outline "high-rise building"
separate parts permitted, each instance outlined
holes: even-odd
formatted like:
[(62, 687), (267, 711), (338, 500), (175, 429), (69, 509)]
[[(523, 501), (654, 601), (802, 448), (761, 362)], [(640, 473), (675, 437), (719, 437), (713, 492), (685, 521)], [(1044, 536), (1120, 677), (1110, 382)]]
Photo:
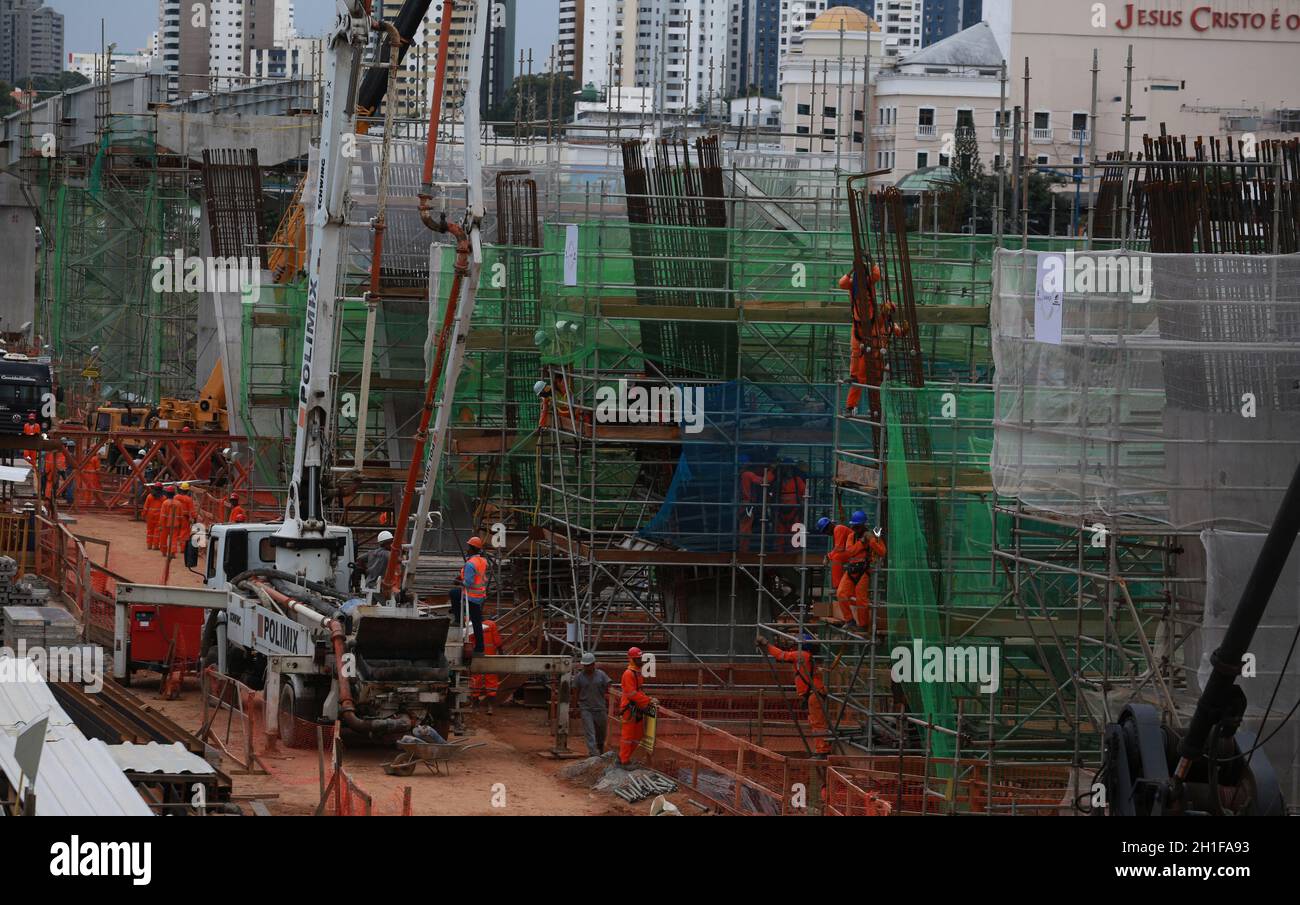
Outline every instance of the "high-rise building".
[(57, 75), (63, 71), (64, 49), (64, 20), (62, 14), (42, 4), (42, 0), (0, 0), (0, 80), (17, 83), (32, 77)]
[(926, 4), (925, 0), (878, 0), (875, 18), (881, 27), (884, 38), (884, 52), (887, 58), (904, 58), (922, 48), (925, 8)]
[(928, 46), (980, 22), (983, 14), (983, 0), (926, 0), (924, 9), (923, 38), (923, 46)]
[[(485, 38), (480, 103), (480, 113), (485, 114), (504, 100), (512, 88), (517, 62), (515, 58), (516, 0), (489, 0), (492, 5), (488, 18), (489, 27)], [(432, 96), (439, 36), (442, 25), (442, 5), (435, 2), (414, 35), (411, 48), (406, 55), (395, 94), (401, 104), (399, 115), (415, 115)], [(461, 105), (467, 87), (470, 40), (480, 0), (462, 0), (457, 4), (452, 18), (443, 105)], [(541, 71), (546, 61), (534, 61), (534, 72)]]
[(159, 0), (159, 46), (162, 68), (168, 75), (169, 95), (173, 97), (217, 89), (227, 89), (245, 83), (253, 71), (253, 52), (274, 47), (279, 13), (292, 17), (292, 5), (275, 0)]
[(275, 47), (289, 49), (291, 40), (296, 36), (294, 0), (274, 0), (275, 6), (275, 18), (273, 39)]
[[(587, 0), (559, 0), (559, 23), (557, 40), (558, 50), (557, 70), (574, 78), (583, 84), (582, 75), (584, 64), (584, 29)], [(600, 0), (594, 0), (599, 4)]]

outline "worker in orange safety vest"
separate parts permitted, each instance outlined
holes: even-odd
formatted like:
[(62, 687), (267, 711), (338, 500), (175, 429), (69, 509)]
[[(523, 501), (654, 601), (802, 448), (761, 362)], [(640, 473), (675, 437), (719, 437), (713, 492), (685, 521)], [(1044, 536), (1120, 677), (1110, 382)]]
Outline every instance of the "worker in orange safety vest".
[(240, 497), (236, 494), (231, 494), (228, 498), (228, 502), (231, 508), (227, 520), (228, 523), (243, 523), (247, 521), (247, 516), (245, 510), (240, 504)]
[[(42, 432), (40, 423), (35, 412), (29, 412), (22, 428), (23, 435), (29, 437), (38, 437)], [(39, 456), (38, 451), (34, 449), (28, 449), (23, 451), (23, 455), (25, 459), (33, 469), (36, 468)]]
[[(821, 517), (815, 527), (817, 533), (831, 537), (831, 548), (826, 557), (826, 561), (831, 564), (831, 586), (832, 594), (836, 591), (843, 576), (844, 568), (843, 564), (844, 552), (848, 542), (852, 535), (852, 529), (847, 525), (834, 523), (829, 517)], [(850, 614), (844, 613), (845, 620), (850, 619)]]
[(641, 669), (642, 650), (636, 646), (628, 649), (628, 664), (622, 675), (619, 711), (622, 720), (619, 756), (619, 764), (625, 767), (631, 762), (632, 757), (645, 734), (646, 716), (652, 713), (657, 701), (642, 691), (644, 679)]
[(815, 751), (822, 755), (831, 753), (831, 746), (826, 734), (828, 725), (824, 706), (827, 690), (815, 660), (819, 647), (810, 635), (804, 634), (798, 649), (788, 650), (765, 642), (760, 635), (756, 640), (756, 646), (777, 661), (790, 663), (794, 665), (796, 693), (806, 706), (808, 714), (808, 723), (814, 738)]
[(161, 512), (165, 497), (162, 487), (156, 484), (151, 487), (143, 505), (143, 513), (146, 529), (147, 548), (153, 550), (161, 549)]
[[(492, 715), (493, 707), (499, 688), (499, 675), (476, 673), (470, 676), (470, 689), (472, 702), (476, 706), (485, 700), (487, 714)], [(470, 632), (476, 653), (492, 656), (499, 653), (503, 642), (496, 623), (493, 619), (482, 620), (482, 643), (480, 646), (476, 633)]]
[(837, 588), (836, 599), (838, 607), (846, 623), (851, 619), (860, 629), (874, 626), (877, 631), (884, 630), (883, 619), (877, 621), (873, 616), (873, 609), (870, 594), (870, 588), (873, 560), (883, 558), (887, 551), (879, 529), (870, 529), (865, 514), (860, 510), (854, 512), (849, 521), (853, 532), (843, 550), (844, 574)]

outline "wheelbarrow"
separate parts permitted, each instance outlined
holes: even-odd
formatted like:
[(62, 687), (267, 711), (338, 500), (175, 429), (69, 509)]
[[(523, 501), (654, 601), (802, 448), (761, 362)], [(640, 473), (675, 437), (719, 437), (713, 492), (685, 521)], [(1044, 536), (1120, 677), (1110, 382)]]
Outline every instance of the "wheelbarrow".
[(409, 777), (415, 773), (421, 763), (436, 775), (443, 775), (443, 769), (449, 775), (449, 762), (465, 751), (486, 745), (486, 742), (470, 742), (468, 738), (460, 738), (441, 744), (430, 742), (396, 742), (399, 752), (393, 760), (382, 765), (384, 770), (388, 775)]

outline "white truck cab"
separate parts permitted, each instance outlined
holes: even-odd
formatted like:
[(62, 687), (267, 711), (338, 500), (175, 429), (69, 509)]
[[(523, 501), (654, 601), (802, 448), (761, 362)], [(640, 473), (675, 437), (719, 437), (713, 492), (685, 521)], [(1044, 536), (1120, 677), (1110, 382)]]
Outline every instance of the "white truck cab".
[[(282, 527), (277, 523), (234, 523), (211, 526), (207, 547), (207, 561), (205, 573), (205, 586), (211, 589), (227, 590), (229, 579), (251, 569), (276, 569), (275, 549), (270, 538)], [(350, 569), (355, 557), (354, 541), (350, 529), (345, 526), (330, 525), (326, 530), (326, 538), (345, 538), (343, 552), (335, 565), (334, 588), (345, 594), (349, 588)]]

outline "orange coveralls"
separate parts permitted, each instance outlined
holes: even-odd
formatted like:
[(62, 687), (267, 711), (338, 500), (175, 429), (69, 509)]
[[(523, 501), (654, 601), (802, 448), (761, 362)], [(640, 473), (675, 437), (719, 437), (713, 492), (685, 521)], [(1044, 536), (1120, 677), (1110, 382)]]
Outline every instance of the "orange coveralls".
[(768, 645), (768, 654), (778, 661), (794, 663), (796, 692), (806, 702), (808, 710), (808, 722), (814, 736), (815, 750), (822, 755), (831, 752), (831, 746), (825, 734), (828, 726), (822, 699), (827, 693), (824, 682), (814, 663), (811, 652), (799, 650), (784, 650), (773, 645)]
[(185, 492), (178, 491), (174, 499), (178, 514), (173, 528), (172, 549), (175, 555), (183, 555), (190, 533), (192, 524), (196, 518), (197, 506), (192, 496)]
[(160, 549), (165, 556), (178, 555), (183, 551), (183, 547), (176, 547), (176, 540), (183, 535), (179, 527), (184, 518), (184, 504), (180, 502), (176, 496), (164, 497), (159, 510), (159, 531)]
[(152, 550), (161, 549), (161, 543), (160, 519), (162, 507), (165, 497), (150, 492), (146, 497), (142, 511), (146, 527), (147, 548)]
[[(471, 695), (474, 701), (489, 700), (495, 699), (499, 688), (499, 676), (495, 674), (473, 674), (470, 678), (470, 687)], [(488, 655), (494, 655), (498, 653), (503, 642), (498, 628), (494, 620), (488, 619), (481, 623), (484, 636), (483, 654)], [(470, 636), (471, 641), (475, 640), (472, 632)]]
[(246, 512), (242, 506), (236, 504), (230, 511), (228, 519), (229, 523), (242, 523), (247, 521)]
[[(26, 421), (23, 425), (22, 432), (24, 436), (38, 436), (41, 432), (41, 427), (39, 422), (31, 421)], [(23, 451), (23, 456), (32, 468), (36, 468), (38, 459), (38, 451), (29, 449)]]
[(794, 550), (793, 539), (793, 529), (800, 516), (807, 485), (806, 479), (798, 474), (792, 474), (783, 480), (780, 489), (779, 498), (781, 509), (777, 526), (778, 540), (778, 549)]
[(621, 726), (619, 760), (620, 764), (627, 765), (644, 735), (645, 729), (644, 717), (639, 711), (633, 712), (633, 705), (640, 710), (646, 710), (651, 704), (651, 698), (642, 691), (643, 677), (638, 666), (630, 662), (622, 675), (619, 705), (622, 722)]
[[(844, 564), (846, 556), (846, 548), (852, 537), (853, 533), (852, 528), (846, 525), (836, 524), (833, 530), (833, 544), (832, 549), (828, 555), (832, 565), (831, 580), (831, 590), (836, 593), (844, 574)], [(845, 609), (841, 615), (846, 621), (851, 619), (851, 614)]]
[(750, 551), (750, 542), (754, 532), (755, 519), (763, 500), (763, 485), (766, 479), (769, 483), (776, 476), (771, 469), (761, 469), (757, 466), (747, 466), (742, 469), (740, 477), (740, 506), (738, 532), (740, 536), (740, 552), (746, 553)]
[[(873, 532), (868, 531), (860, 538), (855, 536), (849, 540), (844, 552), (845, 572), (837, 588), (837, 604), (846, 621), (851, 613), (858, 627), (865, 628), (872, 624), (873, 609), (870, 597), (871, 563), (872, 558), (883, 558), (886, 554), (886, 546)], [(859, 563), (863, 566), (860, 574), (855, 581), (850, 567)]]

